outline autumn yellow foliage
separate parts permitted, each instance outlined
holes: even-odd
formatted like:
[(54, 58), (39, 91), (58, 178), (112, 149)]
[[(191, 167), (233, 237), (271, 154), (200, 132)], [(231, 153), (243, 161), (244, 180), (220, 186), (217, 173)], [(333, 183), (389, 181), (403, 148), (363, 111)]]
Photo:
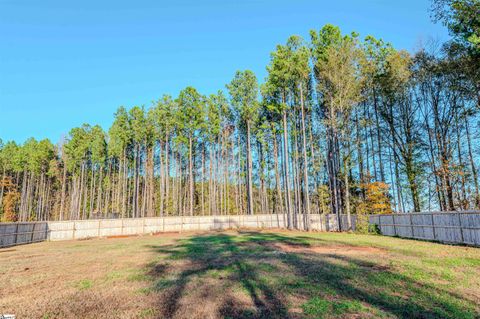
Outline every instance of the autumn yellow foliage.
[(390, 198), (388, 196), (388, 191), (389, 185), (383, 182), (373, 182), (369, 183), (365, 183), (360, 185), (365, 195), (365, 199), (358, 204), (356, 212), (357, 212), (357, 223), (356, 227), (357, 231), (362, 232), (368, 232), (368, 215), (375, 214), (387, 214), (392, 213)]
[(365, 183), (361, 185), (362, 189), (364, 190), (365, 196), (365, 200), (360, 203), (358, 209), (357, 213), (362, 214), (387, 214), (392, 213), (390, 198), (388, 196), (388, 191), (389, 185), (383, 182), (374, 182), (370, 183)]
[(19, 199), (20, 199), (20, 195), (16, 187), (15, 183), (13, 183), (12, 179), (8, 177), (4, 177), (0, 182), (0, 187), (2, 186), (7, 190), (3, 198), (3, 220), (7, 222), (15, 222), (19, 219), (16, 213), (16, 205)]

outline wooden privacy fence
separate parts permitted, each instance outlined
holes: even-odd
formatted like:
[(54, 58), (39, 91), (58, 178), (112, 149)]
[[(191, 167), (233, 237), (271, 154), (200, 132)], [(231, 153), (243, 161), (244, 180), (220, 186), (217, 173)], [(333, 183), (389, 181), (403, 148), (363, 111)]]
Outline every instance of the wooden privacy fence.
[(17, 223), (0, 223), (0, 248), (22, 244), (31, 243), (42, 241), (46, 240), (48, 236), (48, 222), (19, 222)]
[(431, 212), (411, 213), (380, 215), (371, 215), (369, 218), (370, 225), (376, 225), (382, 235), (437, 241), (447, 243), (457, 243), (480, 246), (480, 211), (465, 211), (459, 212), (454, 211), (450, 212)]
[[(138, 218), (61, 221), (36, 222), (24, 223), (0, 223), (0, 248), (46, 240), (67, 240), (114, 236), (135, 235), (166, 232), (218, 230), (242, 228), (255, 228), (262, 229), (287, 227), (286, 219), (283, 214), (260, 214), (258, 215), (239, 215), (199, 216), (189, 217), (185, 216)], [(337, 217), (332, 215), (309, 214), (311, 229), (315, 231), (339, 231)], [(306, 216), (302, 215), (297, 215), (294, 222), (298, 229), (302, 229)], [(341, 227), (344, 231), (347, 226), (347, 216), (341, 216)], [(352, 227), (355, 228), (355, 219), (352, 215)]]

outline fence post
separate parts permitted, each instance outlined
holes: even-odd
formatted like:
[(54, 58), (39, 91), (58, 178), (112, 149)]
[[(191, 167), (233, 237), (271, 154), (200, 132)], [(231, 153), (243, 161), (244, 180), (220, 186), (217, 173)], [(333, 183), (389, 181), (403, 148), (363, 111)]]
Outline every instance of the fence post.
[(458, 218), (460, 231), (461, 235), (461, 239), (462, 243), (465, 243), (463, 231), (463, 228), (461, 220), (460, 213), (458, 212), (457, 214)]
[(395, 214), (392, 214), (393, 224), (394, 232), (394, 236), (397, 236), (396, 225), (395, 218)]
[(433, 240), (436, 240), (435, 223), (434, 225), (434, 215), (432, 212), (431, 215), (432, 228), (433, 236)]
[(382, 215), (378, 215), (378, 221), (379, 225), (378, 226), (381, 234), (382, 234), (381, 221), (381, 219)]
[(15, 235), (15, 239), (13, 244), (15, 245), (17, 244), (18, 236), (18, 230), (19, 226), (18, 228), (19, 223), (17, 221), (16, 226)]
[(35, 230), (35, 227), (37, 223), (35, 222), (33, 225), (32, 231), (31, 234), (30, 243), (34, 242), (33, 241), (34, 234)]
[(412, 215), (410, 212), (409, 217), (411, 228), (412, 239), (413, 238), (415, 238), (414, 232), (414, 228), (412, 219)]

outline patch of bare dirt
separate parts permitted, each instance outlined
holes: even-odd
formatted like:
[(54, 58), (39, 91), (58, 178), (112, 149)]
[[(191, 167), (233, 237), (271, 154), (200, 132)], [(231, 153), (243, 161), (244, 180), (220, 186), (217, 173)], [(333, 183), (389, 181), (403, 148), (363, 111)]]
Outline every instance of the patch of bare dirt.
[(469, 299), (475, 302), (479, 302), (477, 301), (480, 300), (480, 290), (478, 290), (474, 288), (463, 288), (462, 290), (461, 288), (462, 295), (463, 295), (467, 298), (465, 299)]
[(340, 255), (358, 255), (379, 254), (383, 254), (386, 252), (383, 250), (378, 248), (363, 246), (334, 245), (324, 246), (309, 246), (294, 244), (277, 243), (272, 246), (284, 252), (303, 253), (331, 254)]
[(153, 236), (162, 237), (177, 237), (181, 235), (182, 234), (188, 235), (189, 234), (195, 234), (195, 232), (183, 232), (183, 233), (179, 231), (172, 231), (170, 232), (157, 232), (152, 234)]
[(114, 235), (110, 236), (106, 236), (107, 239), (112, 239), (125, 238), (134, 237), (138, 237), (138, 235)]
[(16, 249), (0, 249), (0, 253), (3, 253), (16, 251)]

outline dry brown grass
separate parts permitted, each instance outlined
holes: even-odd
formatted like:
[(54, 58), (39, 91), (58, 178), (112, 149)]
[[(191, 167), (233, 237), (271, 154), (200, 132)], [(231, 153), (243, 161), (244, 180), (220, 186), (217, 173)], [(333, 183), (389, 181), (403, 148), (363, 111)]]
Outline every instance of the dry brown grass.
[[(62, 242), (46, 242), (0, 250), (0, 313), (14, 313), (19, 318), (373, 318), (455, 318), (459, 315), (465, 318), (475, 318), (480, 287), (480, 280), (475, 273), (480, 270), (480, 249), (459, 247), (373, 236), (338, 234), (308, 234), (297, 232), (230, 232), (215, 233), (171, 233), (163, 235)], [(443, 266), (441, 259), (448, 261)]]
[(124, 316), (135, 317), (143, 309), (148, 306), (148, 300), (142, 295), (135, 292), (145, 286), (143, 282), (131, 281), (126, 282), (128, 274), (142, 268), (153, 257), (151, 252), (142, 245), (149, 242), (150, 238), (129, 238), (109, 240), (99, 239), (85, 241), (49, 242), (20, 246), (1, 253), (0, 266), (0, 313), (15, 313), (20, 318), (107, 318)]

